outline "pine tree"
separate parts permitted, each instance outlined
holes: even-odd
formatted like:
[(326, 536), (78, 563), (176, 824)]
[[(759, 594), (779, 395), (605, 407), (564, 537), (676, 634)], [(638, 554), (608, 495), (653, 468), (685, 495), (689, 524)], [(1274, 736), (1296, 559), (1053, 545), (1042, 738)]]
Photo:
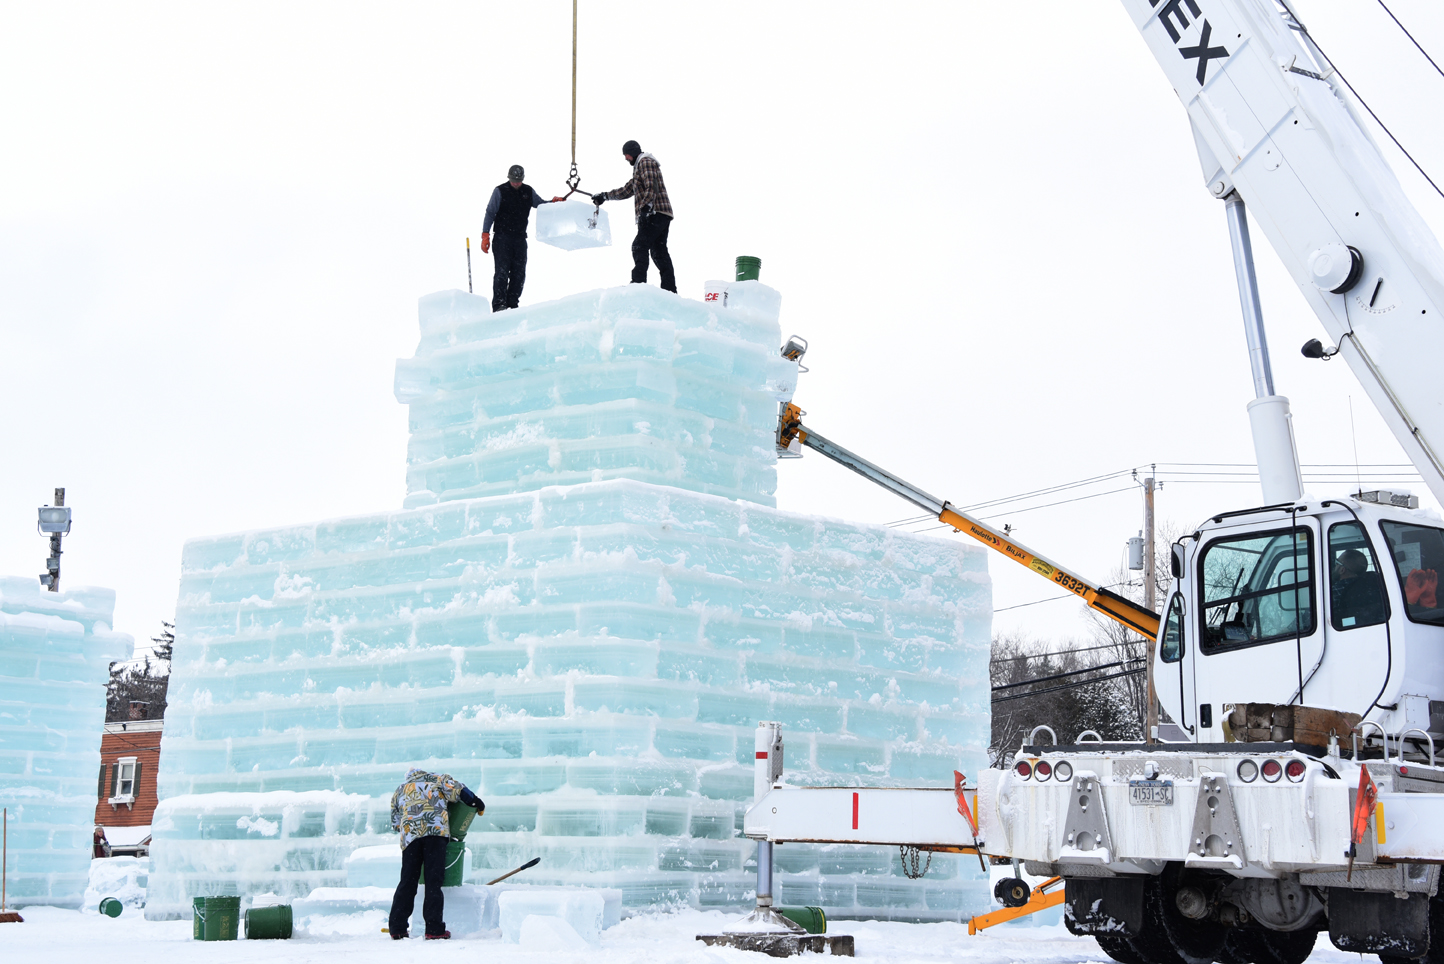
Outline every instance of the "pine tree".
[(149, 652), (142, 654), (140, 658), (111, 664), (107, 693), (106, 722), (120, 722), (163, 719), (174, 643), (174, 623), (162, 620), (162, 632), (151, 638), (152, 646)]

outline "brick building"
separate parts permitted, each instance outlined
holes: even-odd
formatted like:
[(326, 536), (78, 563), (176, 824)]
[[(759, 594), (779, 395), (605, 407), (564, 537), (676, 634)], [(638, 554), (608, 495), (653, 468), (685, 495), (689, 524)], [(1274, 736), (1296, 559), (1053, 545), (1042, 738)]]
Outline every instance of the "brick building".
[(110, 721), (104, 725), (95, 824), (104, 828), (114, 855), (145, 854), (149, 849), (151, 819), (158, 802), (156, 787), (163, 720)]

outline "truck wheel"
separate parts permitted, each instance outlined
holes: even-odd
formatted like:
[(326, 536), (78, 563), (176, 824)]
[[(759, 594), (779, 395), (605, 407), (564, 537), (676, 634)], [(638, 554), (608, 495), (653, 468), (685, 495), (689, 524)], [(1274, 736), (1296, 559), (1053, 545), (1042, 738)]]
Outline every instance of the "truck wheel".
[(1128, 937), (1111, 935), (1095, 935), (1098, 945), (1108, 957), (1120, 964), (1154, 964), (1137, 951)]
[(1302, 964), (1314, 950), (1318, 931), (1308, 930), (1289, 932), (1278, 932), (1255, 927), (1235, 927), (1228, 932), (1219, 960), (1223, 964)]
[(1179, 911), (1176, 901), (1177, 892), (1190, 881), (1179, 864), (1174, 864), (1167, 867), (1161, 875), (1149, 881), (1148, 903), (1152, 915), (1156, 917), (1178, 957), (1188, 964), (1212, 964), (1221, 959), (1229, 929), (1212, 920), (1196, 920), (1186, 917)]

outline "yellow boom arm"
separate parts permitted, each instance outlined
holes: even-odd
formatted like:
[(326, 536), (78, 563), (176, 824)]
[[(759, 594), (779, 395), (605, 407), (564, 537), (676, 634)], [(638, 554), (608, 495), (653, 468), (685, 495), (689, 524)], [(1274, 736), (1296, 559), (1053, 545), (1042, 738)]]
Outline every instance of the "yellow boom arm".
[(802, 412), (795, 403), (786, 403), (780, 414), (777, 439), (778, 450), (796, 452), (802, 445), (810, 448), (886, 488), (933, 514), (941, 521), (1029, 568), (1082, 599), (1088, 606), (1151, 640), (1157, 637), (1159, 625), (1158, 614), (1087, 580), (1025, 547), (947, 503), (928, 494), (833, 442), (816, 434), (801, 423)]

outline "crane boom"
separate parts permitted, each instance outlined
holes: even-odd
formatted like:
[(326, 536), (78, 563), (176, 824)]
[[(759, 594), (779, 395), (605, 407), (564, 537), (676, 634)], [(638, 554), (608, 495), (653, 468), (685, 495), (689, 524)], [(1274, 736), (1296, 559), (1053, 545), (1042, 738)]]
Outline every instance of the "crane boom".
[(777, 438), (779, 449), (785, 450), (794, 443), (810, 448), (898, 495), (934, 515), (942, 522), (971, 537), (1034, 571), (1082, 599), (1091, 608), (1151, 640), (1158, 636), (1159, 614), (1108, 590), (1012, 540), (1008, 535), (986, 525), (950, 504), (927, 493), (836, 443), (815, 433), (801, 423), (802, 412), (796, 404), (789, 402), (782, 407)]
[(1241, 198), (1387, 424), (1436, 497), (1444, 501), (1444, 397), (1438, 390), (1437, 359), (1444, 355), (1444, 250), (1413, 206), (1338, 83), (1339, 76), (1283, 0), (1121, 0), (1186, 109), (1208, 191), (1218, 199)]

